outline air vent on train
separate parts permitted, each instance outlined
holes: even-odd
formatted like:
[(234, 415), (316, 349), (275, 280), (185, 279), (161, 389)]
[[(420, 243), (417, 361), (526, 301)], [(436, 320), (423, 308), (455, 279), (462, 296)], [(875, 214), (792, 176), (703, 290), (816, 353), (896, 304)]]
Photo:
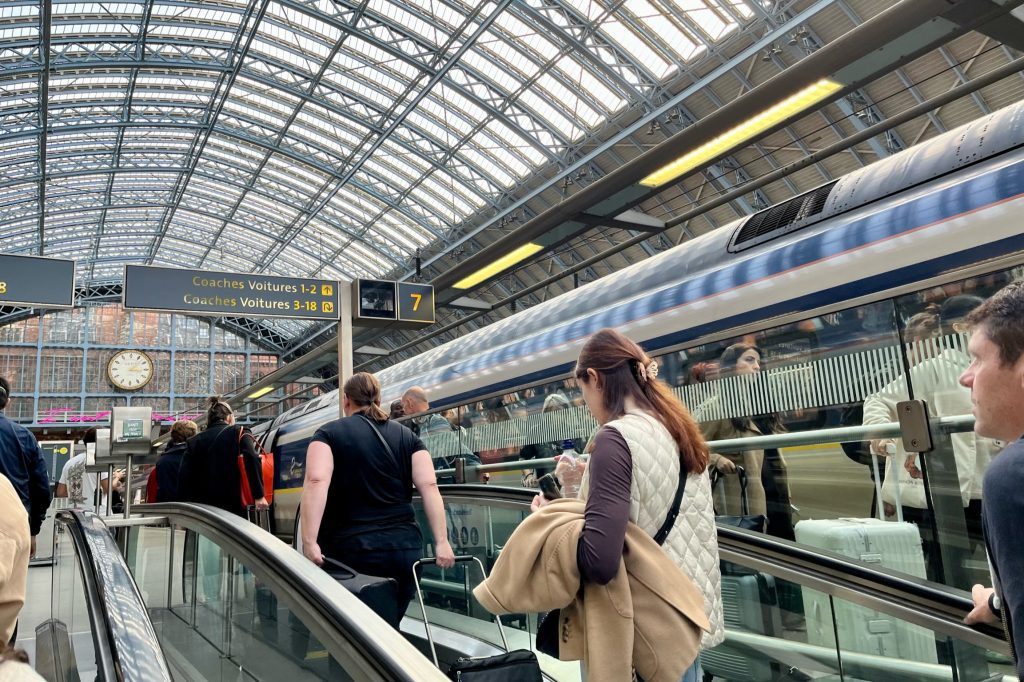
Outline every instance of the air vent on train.
[(738, 230), (729, 248), (731, 252), (741, 251), (783, 235), (808, 224), (807, 219), (821, 213), (831, 190), (836, 183), (835, 181), (752, 215)]

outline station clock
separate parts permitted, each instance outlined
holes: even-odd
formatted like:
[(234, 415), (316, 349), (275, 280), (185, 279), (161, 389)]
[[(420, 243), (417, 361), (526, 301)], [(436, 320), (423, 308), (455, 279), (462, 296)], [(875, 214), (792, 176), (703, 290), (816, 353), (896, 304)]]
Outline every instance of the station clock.
[(107, 375), (110, 382), (115, 386), (124, 390), (138, 390), (147, 385), (154, 375), (154, 367), (152, 359), (144, 352), (137, 350), (124, 350), (116, 353), (111, 357), (107, 365)]

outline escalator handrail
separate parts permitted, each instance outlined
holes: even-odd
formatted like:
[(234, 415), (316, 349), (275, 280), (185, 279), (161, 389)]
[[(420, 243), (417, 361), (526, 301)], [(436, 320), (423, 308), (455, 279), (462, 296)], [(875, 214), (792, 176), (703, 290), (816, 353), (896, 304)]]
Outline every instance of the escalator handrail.
[(99, 673), (104, 680), (122, 682), (155, 682), (172, 680), (160, 643), (138, 587), (114, 539), (101, 518), (90, 511), (65, 509), (57, 512), (55, 522), (64, 525), (73, 543), (84, 585), (86, 602), (92, 631), (101, 635), (93, 637)]
[[(1009, 649), (1000, 631), (993, 626), (968, 626), (961, 620), (973, 607), (972, 600), (961, 590), (874, 566), (822, 549), (814, 548), (755, 532), (718, 525), (718, 541), (721, 558), (836, 597), (862, 605), (986, 649), (1008, 654)], [(446, 503), (486, 503), (528, 512), (536, 490), (476, 484), (450, 484), (438, 486)]]
[(412, 682), (423, 680), (448, 680), (435, 666), (402, 636), (326, 573), (289, 546), (257, 526), (234, 514), (208, 505), (185, 503), (158, 503), (134, 506), (133, 513), (148, 517), (165, 517), (171, 525), (193, 530), (208, 538), (255, 573), (298, 614), (310, 617), (306, 624), (329, 650), (357, 649), (375, 668), (381, 679)]

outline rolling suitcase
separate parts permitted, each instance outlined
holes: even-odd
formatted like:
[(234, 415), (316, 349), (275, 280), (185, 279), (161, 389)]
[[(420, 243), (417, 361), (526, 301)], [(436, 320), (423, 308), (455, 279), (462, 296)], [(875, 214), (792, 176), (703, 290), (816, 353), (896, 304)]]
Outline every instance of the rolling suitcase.
[[(832, 647), (836, 645), (835, 631), (839, 632), (841, 649), (925, 663), (937, 663), (935, 638), (931, 631), (877, 611), (841, 600), (834, 600), (835, 624), (833, 628), (833, 608), (828, 596), (816, 591), (804, 589), (803, 596), (809, 643)], [(925, 566), (920, 535), (915, 524), (867, 519), (842, 518), (826, 520), (804, 520), (797, 523), (795, 532), (798, 543), (826, 549), (868, 563), (924, 578)]]
[(351, 593), (397, 630), (404, 614), (400, 612), (398, 604), (398, 590), (397, 581), (393, 578), (375, 576), (361, 573), (341, 562), (324, 556), (324, 570)]
[[(506, 653), (493, 656), (476, 658), (460, 658), (451, 665), (447, 675), (452, 679), (467, 682), (543, 682), (538, 660), (533, 652), (528, 650), (510, 650), (500, 618), (496, 614), (495, 620)], [(440, 668), (435, 645), (429, 624), (418, 572), (419, 565), (436, 563), (434, 558), (423, 558), (415, 563), (412, 570), (419, 604), (422, 612), (424, 626), (435, 665)], [(478, 566), (482, 575), (486, 577), (486, 572), (483, 564), (478, 558), (469, 556), (455, 556), (456, 563), (475, 562)]]
[[(750, 572), (740, 575), (731, 575), (723, 572), (721, 583), (724, 623), (727, 630), (751, 632), (771, 637), (782, 637), (781, 611), (778, 607), (778, 596), (774, 577), (760, 572)], [(701, 652), (702, 665), (706, 671), (731, 682), (763, 682), (774, 679), (776, 675), (770, 660), (762, 656), (752, 656), (750, 652), (739, 652), (730, 648), (727, 643)]]

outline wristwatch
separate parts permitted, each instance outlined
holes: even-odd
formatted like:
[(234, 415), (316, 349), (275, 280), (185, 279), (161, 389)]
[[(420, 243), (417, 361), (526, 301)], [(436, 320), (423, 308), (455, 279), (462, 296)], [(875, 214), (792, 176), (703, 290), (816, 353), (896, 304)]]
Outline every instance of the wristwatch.
[(998, 595), (993, 591), (988, 600), (988, 605), (993, 614), (998, 617), (1001, 617), (1001, 601)]

